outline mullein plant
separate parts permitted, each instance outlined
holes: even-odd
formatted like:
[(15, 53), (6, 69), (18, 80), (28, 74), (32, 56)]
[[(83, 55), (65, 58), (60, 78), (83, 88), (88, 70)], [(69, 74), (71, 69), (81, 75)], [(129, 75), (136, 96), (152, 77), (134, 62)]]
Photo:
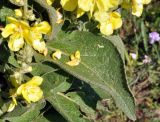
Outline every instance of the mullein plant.
[[(143, 6), (150, 3), (152, 1), (150, 0), (60, 0), (60, 3), (63, 9), (67, 11), (75, 11), (77, 15), (77, 18), (81, 17), (83, 14), (87, 13), (89, 17), (89, 18), (93, 18), (95, 20), (99, 22), (99, 25), (97, 26), (100, 30), (101, 33), (108, 36), (112, 34), (113, 34), (114, 30), (115, 30), (119, 29), (122, 25), (122, 19), (121, 14), (118, 10), (119, 6), (126, 9), (130, 9), (132, 10), (132, 14), (138, 17), (140, 17), (142, 14), (143, 10)], [(50, 5), (54, 3), (54, 1), (52, 0), (47, 0), (47, 3)]]
[[(44, 40), (43, 39), (43, 35), (49, 34), (51, 30), (51, 28), (50, 24), (46, 21), (35, 21), (35, 16), (32, 11), (32, 14), (24, 19), (23, 10), (24, 9), (15, 9), (15, 17), (11, 17), (9, 16), (6, 18), (8, 22), (4, 28), (1, 28), (2, 34), (1, 32), (2, 37), (8, 40), (8, 46), (10, 50), (16, 53), (23, 49), (25, 45), (29, 45), (31, 47), (39, 53), (43, 54), (45, 57), (47, 54), (47, 48)], [(14, 109), (17, 104), (17, 102), (16, 98), (20, 96), (28, 103), (35, 102), (39, 101), (43, 96), (43, 92), (40, 88), (39, 86), (40, 86), (43, 80), (43, 78), (39, 76), (35, 76), (28, 81), (23, 81), (23, 75), (32, 71), (32, 67), (27, 64), (24, 63), (26, 62), (21, 62), (23, 70), (24, 71), (20, 70), (13, 73), (15, 74), (10, 75), (9, 79), (13, 87), (13, 88), (10, 89), (10, 96), (12, 99), (12, 101), (9, 106), (7, 111), (10, 112)], [(23, 1), (16, 0), (15, 2), (23, 4)], [(32, 27), (29, 23), (31, 18), (34, 22), (32, 23)], [(30, 13), (31, 10), (26, 11)], [(22, 81), (24, 82), (26, 83), (22, 83)]]
[[(68, 75), (53, 73), (59, 76), (43, 79), (42, 73), (35, 75), (37, 73), (32, 73), (34, 68), (34, 64), (38, 64), (45, 65), (45, 61), (58, 65), (59, 67), (50, 71), (44, 73), (44, 76), (51, 73), (58, 71), (60, 67), (70, 74), (71, 74), (80, 79), (85, 81), (90, 84), (97, 87), (106, 93), (111, 95), (116, 102), (117, 105), (130, 119), (135, 120), (134, 99), (126, 83), (125, 74), (123, 67), (124, 59), (123, 54), (121, 55), (116, 47), (106, 39), (95, 35), (91, 35), (91, 33), (87, 33), (73, 32), (73, 34), (61, 32), (59, 35), (53, 33), (57, 26), (63, 24), (64, 20), (60, 10), (62, 10), (76, 13), (76, 16), (79, 20), (84, 14), (88, 14), (89, 19), (92, 19), (98, 22), (97, 28), (99, 28), (102, 34), (108, 36), (114, 33), (114, 31), (121, 27), (123, 23), (119, 8), (130, 9), (132, 10), (132, 14), (138, 17), (142, 14), (144, 4), (149, 4), (151, 0), (63, 0), (57, 1), (61, 7), (56, 10), (54, 8), (54, 4), (55, 0), (33, 0), (46, 9), (46, 13), (48, 13), (48, 17), (43, 20), (43, 16), (38, 18), (34, 9), (30, 7), (28, 0), (10, 0), (11, 3), (18, 6), (14, 11), (14, 15), (10, 16), (6, 15), (6, 25), (0, 28), (3, 40), (6, 40), (6, 43), (10, 52), (13, 56), (12, 59), (17, 58), (13, 62), (17, 61), (18, 65), (14, 65), (14, 70), (9, 74), (7, 79), (9, 82), (9, 97), (11, 100), (6, 112), (10, 112), (14, 110), (17, 105), (23, 100), (28, 105), (39, 101), (44, 98), (48, 101), (52, 100), (45, 96), (43, 89), (52, 88), (46, 93), (53, 95), (52, 97), (56, 96), (55, 101), (51, 104), (56, 104), (57, 96), (57, 95), (64, 99), (60, 101), (61, 103), (65, 99), (75, 103), (69, 105), (75, 104), (74, 109), (79, 111), (81, 107), (77, 107), (81, 102), (77, 103), (77, 100), (73, 100), (63, 92), (59, 92), (58, 90), (61, 86), (56, 90), (54, 84), (50, 83), (54, 77), (54, 80), (62, 80), (65, 76), (68, 81)], [(133, 60), (137, 60), (138, 56), (135, 54), (130, 54), (130, 56)], [(61, 114), (66, 118), (70, 119), (65, 112)], [(54, 34), (57, 36), (51, 39), (46, 39)], [(61, 105), (53, 105), (59, 107), (64, 110), (66, 106), (61, 107)], [(79, 114), (74, 119), (78, 116), (79, 121), (83, 121)], [(69, 86), (65, 81), (64, 89)], [(45, 88), (40, 88), (44, 83), (47, 87)], [(89, 39), (91, 39), (92, 43), (87, 43)], [(54, 67), (48, 65), (49, 69)], [(77, 113), (76, 111), (69, 114)], [(54, 95), (51, 93), (56, 92)], [(83, 42), (83, 47), (81, 43), (81, 42)], [(86, 106), (85, 102), (82, 102)], [(83, 39), (78, 40), (79, 38)]]

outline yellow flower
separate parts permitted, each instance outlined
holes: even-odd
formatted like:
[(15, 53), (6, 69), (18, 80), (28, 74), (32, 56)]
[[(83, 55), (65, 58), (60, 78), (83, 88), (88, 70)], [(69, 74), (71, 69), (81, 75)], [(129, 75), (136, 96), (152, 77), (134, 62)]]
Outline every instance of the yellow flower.
[(143, 5), (142, 0), (132, 0), (132, 14), (137, 16), (140, 17), (143, 11)]
[(122, 26), (122, 22), (121, 15), (117, 12), (109, 12), (111, 13), (103, 12), (96, 12), (94, 15), (95, 19), (100, 22), (100, 23), (99, 27), (102, 34), (107, 35), (107, 36), (112, 34), (114, 30), (115, 30), (121, 27)]
[(29, 44), (36, 50), (40, 53), (43, 53), (45, 56), (47, 53), (47, 49), (44, 41), (40, 41), (42, 40), (42, 36), (43, 34), (47, 34), (51, 31), (51, 27), (48, 22), (44, 21), (39, 23), (34, 24), (33, 28), (32, 26), (31, 28), (28, 23), (24, 21), (20, 20), (16, 20), (16, 19), (12, 17), (8, 17), (7, 20), (8, 20), (10, 24), (7, 24), (5, 28), (2, 29), (2, 37), (6, 38), (9, 37), (10, 37), (9, 40), (8, 45), (10, 49), (10, 50), (15, 51), (19, 51), (23, 46), (25, 42), (25, 41)]
[(150, 0), (132, 0), (132, 14), (138, 17), (140, 17), (142, 15), (143, 9), (143, 4), (148, 4), (152, 1)]
[(61, 58), (62, 52), (59, 50), (55, 50), (57, 51), (53, 53), (52, 56), (52, 57), (54, 60), (59, 59)]
[(44, 41), (40, 41), (42, 40), (42, 35), (44, 34), (48, 34), (50, 32), (51, 28), (51, 27), (48, 22), (44, 21), (43, 22), (37, 23), (32, 27), (30, 27), (30, 29), (26, 31), (25, 32), (25, 38), (28, 44), (32, 45), (32, 47), (40, 53), (41, 53), (45, 55), (47, 54), (47, 50), (46, 45)]
[(121, 0), (61, 0), (61, 4), (64, 10), (68, 11), (72, 11), (76, 10), (77, 7), (77, 17), (83, 16), (82, 15), (86, 12), (90, 12), (91, 17), (92, 15), (92, 13), (98, 9), (98, 11), (105, 11), (105, 12), (112, 8), (114, 8), (118, 7), (118, 6), (121, 2)]
[(10, 50), (15, 51), (19, 51), (21, 47), (22, 48), (24, 44), (24, 31), (28, 29), (29, 28), (29, 24), (27, 22), (23, 21), (19, 21), (12, 17), (8, 17), (7, 19), (10, 23), (11, 24), (7, 24), (5, 28), (3, 29), (2, 33), (2, 37), (6, 38), (10, 36), (9, 43), (8, 41), (8, 45), (10, 49)]
[(80, 56), (80, 52), (78, 51), (77, 50), (73, 56), (73, 53), (70, 57), (71, 61), (65, 63), (68, 65), (73, 67), (74, 66), (80, 65), (79, 64), (81, 60)]
[(61, 0), (61, 2), (60, 2), (64, 10), (69, 11), (74, 11), (75, 10), (77, 6), (77, 2), (79, 1), (76, 0)]
[(33, 48), (39, 52), (40, 53), (44, 54), (46, 57), (47, 53), (47, 49), (46, 45), (44, 41), (36, 40), (35, 39), (32, 43)]
[(26, 83), (23, 84), (18, 87), (16, 93), (18, 95), (22, 95), (23, 97), (28, 103), (35, 102), (40, 101), (38, 100), (42, 99), (43, 95), (43, 92), (39, 86), (42, 84), (43, 78), (42, 78), (38, 76), (34, 76), (31, 80)]
[(18, 17), (22, 17), (23, 14), (21, 9), (15, 9), (14, 12), (15, 10), (15, 15)]
[(105, 34), (106, 35), (110, 35), (114, 32), (112, 31), (122, 26), (122, 20), (120, 14), (116, 12), (110, 12), (112, 11), (118, 7), (122, 2), (122, 0), (61, 0), (61, 4), (64, 10), (69, 11), (77, 11), (77, 18), (82, 16), (85, 12), (89, 12), (90, 17), (94, 17), (91, 15), (94, 15), (95, 19), (100, 22), (99, 28), (100, 28), (101, 33)]

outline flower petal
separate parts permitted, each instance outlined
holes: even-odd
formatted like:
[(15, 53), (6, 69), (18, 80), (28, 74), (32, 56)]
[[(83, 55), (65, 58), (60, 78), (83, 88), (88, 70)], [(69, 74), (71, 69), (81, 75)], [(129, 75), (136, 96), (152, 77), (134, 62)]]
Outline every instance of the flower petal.
[(78, 8), (77, 11), (77, 18), (81, 17), (85, 12), (86, 11), (81, 10), (83, 9)]
[(62, 52), (59, 50), (55, 50), (57, 51), (53, 53), (52, 56), (52, 57), (54, 60), (59, 59), (61, 58)]
[(33, 85), (27, 85), (27, 83), (22, 91), (22, 95), (25, 100), (29, 103), (32, 102), (36, 102), (40, 100), (43, 96), (43, 92), (40, 88), (40, 87)]
[(39, 40), (34, 40), (32, 43), (33, 48), (39, 52), (40, 53), (44, 54), (47, 48), (45, 42), (43, 40), (42, 42)]
[(91, 0), (78, 0), (78, 7), (84, 11), (86, 12), (90, 10), (93, 5), (93, 2), (95, 1)]
[(43, 78), (39, 76), (34, 76), (31, 80), (26, 83), (26, 84), (30, 84), (33, 85), (33, 84), (37, 86), (41, 85), (43, 81)]
[(72, 60), (68, 62), (66, 62), (66, 64), (73, 67), (74, 66), (76, 66), (80, 64), (80, 60), (79, 59), (75, 59), (73, 60)]
[(16, 105), (13, 101), (12, 101), (9, 106), (7, 112), (9, 112), (13, 111)]
[(112, 23), (108, 23), (107, 22), (103, 23), (100, 23), (100, 29), (101, 33), (108, 36), (112, 34), (113, 32), (113, 27)]
[(19, 28), (14, 24), (7, 24), (5, 28), (3, 29), (2, 34), (3, 37), (6, 38), (15, 32), (15, 29)]
[(61, 0), (61, 2), (60, 2), (64, 10), (69, 11), (74, 11), (75, 10), (77, 6), (78, 0)]
[(121, 15), (117, 12), (112, 12), (110, 16), (111, 16), (111, 19), (110, 20), (113, 26), (113, 29), (117, 29), (121, 27), (122, 26), (122, 22)]
[(24, 90), (24, 84), (23, 84), (17, 88), (16, 93), (17, 95), (21, 95), (22, 93), (23, 88)]
[(8, 43), (8, 48), (9, 46), (10, 50), (14, 51), (18, 51), (22, 48), (24, 44), (24, 40), (22, 36), (18, 33), (16, 33), (12, 35), (11, 34), (10, 39)]
[(32, 27), (33, 32), (34, 30), (40, 33), (45, 34), (49, 33), (51, 31), (51, 27), (47, 21), (44, 21), (35, 25), (33, 26), (35, 27)]

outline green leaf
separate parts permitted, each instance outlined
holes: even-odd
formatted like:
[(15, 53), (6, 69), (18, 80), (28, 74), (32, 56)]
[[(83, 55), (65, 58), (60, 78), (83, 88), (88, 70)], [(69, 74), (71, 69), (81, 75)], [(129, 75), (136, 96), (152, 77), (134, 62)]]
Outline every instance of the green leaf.
[(45, 108), (43, 112), (38, 116), (34, 119), (34, 122), (67, 122), (58, 112), (53, 109), (54, 108), (49, 106), (48, 108)]
[[(125, 77), (125, 73), (123, 61), (116, 47), (108, 40), (99, 36), (94, 35), (88, 32), (82, 32), (76, 31), (69, 34), (65, 34), (64, 32), (59, 33), (59, 34), (56, 39), (48, 43), (48, 48), (52, 51), (58, 49), (60, 49), (63, 53), (61, 60), (53, 60), (50, 58), (48, 58), (49, 61), (55, 63), (66, 71), (78, 78), (90, 84), (95, 86), (100, 89), (104, 90), (107, 94), (111, 94), (117, 105), (130, 119), (134, 120), (136, 119), (135, 112), (135, 108), (134, 99), (128, 88), (127, 82)], [(69, 56), (77, 51), (78, 49), (81, 53), (81, 61), (79, 65), (74, 67), (73, 67), (66, 65), (66, 62), (69, 61)], [(61, 99), (64, 99), (64, 96), (61, 96)]]
[(14, 54), (15, 53), (11, 52), (9, 57), (8, 62), (9, 63), (15, 67), (20, 67), (17, 61), (14, 56)]
[(9, 16), (14, 16), (14, 11), (11, 9), (3, 6), (0, 10), (0, 21), (4, 22), (5, 20), (6, 22), (6, 17)]
[(115, 36), (110, 36), (104, 37), (107, 39), (111, 41), (116, 48), (117, 46), (117, 49), (119, 52), (121, 56), (121, 57), (125, 63), (125, 46), (123, 42), (119, 36), (117, 35), (118, 36), (113, 35)]
[(148, 51), (148, 42), (147, 35), (148, 37), (147, 32), (144, 22), (144, 21), (141, 21), (141, 32), (143, 40), (144, 47), (146, 52)]
[(78, 109), (80, 108), (79, 105), (74, 102), (74, 101), (64, 94), (63, 93), (67, 91), (71, 86), (74, 79), (74, 78), (60, 69), (56, 66), (47, 62), (45, 62), (41, 64), (39, 63), (32, 65), (33, 69), (32, 73), (33, 75), (37, 75), (39, 74), (43, 77), (44, 81), (41, 87), (44, 93), (44, 96), (46, 100), (50, 102), (55, 109), (67, 120), (71, 122), (85, 122), (88, 121), (83, 118), (79, 116), (81, 116), (81, 111)]
[(30, 105), (27, 107), (23, 107), (19, 105), (17, 106), (16, 107), (12, 112), (8, 113), (2, 117), (3, 122), (4, 121), (19, 122), (30, 122), (34, 120), (40, 113), (40, 110), (44, 107), (45, 103), (44, 105), (45, 102), (43, 101), (41, 101), (37, 103), (34, 103)]

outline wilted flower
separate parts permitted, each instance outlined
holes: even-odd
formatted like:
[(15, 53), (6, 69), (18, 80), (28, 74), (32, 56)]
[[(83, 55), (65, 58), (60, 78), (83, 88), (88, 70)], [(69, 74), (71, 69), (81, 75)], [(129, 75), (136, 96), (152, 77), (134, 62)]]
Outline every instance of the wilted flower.
[(149, 39), (150, 44), (154, 44), (156, 41), (160, 41), (160, 36), (158, 32), (151, 32), (150, 34), (149, 32), (149, 37), (150, 41)]
[(53, 53), (52, 56), (52, 57), (54, 60), (59, 59), (61, 58), (62, 52), (59, 50), (55, 50), (57, 51)]
[(76, 51), (74, 55), (73, 53), (70, 57), (71, 61), (65, 63), (70, 66), (75, 66), (79, 65), (79, 64), (81, 60), (80, 56), (80, 52), (78, 51)]

